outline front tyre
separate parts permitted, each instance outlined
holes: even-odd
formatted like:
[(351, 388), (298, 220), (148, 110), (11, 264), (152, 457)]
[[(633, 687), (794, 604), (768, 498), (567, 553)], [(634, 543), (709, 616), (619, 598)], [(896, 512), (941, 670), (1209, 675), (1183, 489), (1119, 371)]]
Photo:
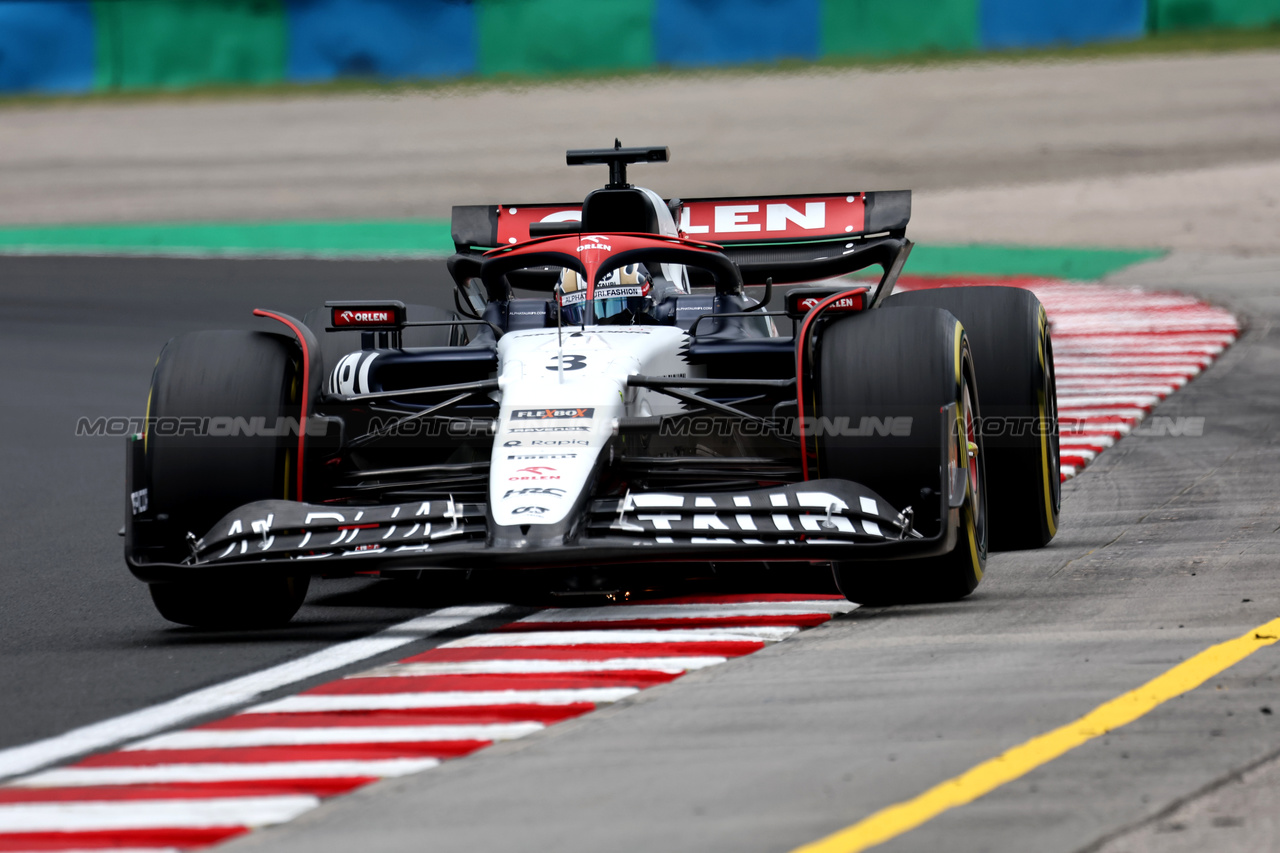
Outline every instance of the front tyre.
[[(819, 345), (817, 414), (833, 424), (843, 417), (860, 435), (827, 434), (819, 445), (820, 476), (853, 480), (871, 488), (898, 508), (913, 507), (918, 529), (926, 536), (937, 535), (958, 520), (955, 545), (944, 555), (916, 560), (834, 562), (835, 583), (849, 600), (870, 606), (956, 600), (972, 593), (984, 575), (987, 552), (986, 476), (979, 432), (980, 414), (973, 359), (964, 329), (952, 314), (935, 308), (884, 308), (833, 323), (824, 330)], [(939, 514), (944, 468), (965, 472), (965, 497), (954, 518)], [(908, 415), (911, 419), (909, 435), (882, 434), (881, 428), (891, 417), (895, 424)]]
[[(202, 331), (175, 337), (163, 349), (154, 371), (149, 400), (150, 420), (145, 446), (151, 506), (156, 515), (164, 518), (161, 535), (168, 558), (176, 562), (189, 555), (188, 537), (203, 537), (218, 520), (239, 506), (258, 500), (293, 497), (290, 485), (296, 466), (299, 373), (296, 351), (288, 340), (277, 335), (245, 331)], [(149, 589), (158, 612), (171, 622), (202, 628), (266, 627), (287, 623), (303, 604), (310, 576), (252, 575), (239, 574), (154, 584)]]

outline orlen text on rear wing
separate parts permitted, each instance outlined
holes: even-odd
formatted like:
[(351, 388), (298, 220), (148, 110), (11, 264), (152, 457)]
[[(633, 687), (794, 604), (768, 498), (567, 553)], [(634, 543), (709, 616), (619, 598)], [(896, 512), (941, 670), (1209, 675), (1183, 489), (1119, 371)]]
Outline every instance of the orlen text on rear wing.
[[(874, 265), (884, 266), (887, 278), (895, 276), (911, 247), (904, 234), (911, 212), (910, 191), (669, 200), (683, 236), (719, 244), (742, 271), (744, 282), (758, 285), (771, 277), (776, 283), (809, 281), (848, 273)], [(581, 204), (507, 204), (453, 207), (452, 236), (459, 253), (473, 253), (529, 240), (533, 223), (571, 223), (581, 219)]]

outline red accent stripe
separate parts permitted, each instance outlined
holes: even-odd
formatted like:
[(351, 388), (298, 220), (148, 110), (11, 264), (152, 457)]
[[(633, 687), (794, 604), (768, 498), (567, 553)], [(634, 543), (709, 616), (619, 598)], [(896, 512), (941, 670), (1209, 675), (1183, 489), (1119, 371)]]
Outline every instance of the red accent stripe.
[(377, 777), (353, 777), (349, 778), (293, 779), (209, 782), (39, 788), (0, 788), (0, 803), (83, 802), (219, 798), (226, 797), (251, 797), (302, 794), (312, 795), (324, 798), (345, 794), (374, 781)]
[(842, 292), (826, 298), (807, 313), (797, 336), (797, 371), (796, 375), (798, 407), (798, 418), (803, 481), (810, 480), (804, 425), (805, 409), (803, 391), (804, 359), (805, 346), (809, 326), (813, 320), (831, 304), (856, 293), (865, 293), (867, 289), (863, 287)]
[(501, 632), (556, 631), (628, 629), (640, 628), (663, 629), (716, 628), (792, 626), (803, 628), (813, 627), (829, 621), (832, 617), (827, 612), (789, 615), (751, 615), (715, 617), (636, 619), (601, 621), (547, 622), (522, 621), (508, 624), (494, 630)]
[(593, 703), (576, 703), (571, 705), (543, 706), (533, 705), (407, 710), (363, 710), (349, 711), (240, 714), (197, 727), (201, 730), (236, 730), (266, 728), (292, 728), (439, 725), (471, 725), (488, 723), (537, 722), (550, 725), (593, 710)]
[(79, 767), (142, 767), (174, 764), (292, 762), (350, 760), (377, 760), (401, 758), (451, 758), (464, 755), (489, 745), (489, 741), (469, 740), (462, 741), (318, 744), (189, 749), (120, 751), (91, 757), (75, 765)]
[(544, 674), (536, 673), (446, 675), (356, 678), (346, 678), (306, 691), (306, 695), (371, 695), (421, 692), (574, 689), (596, 687), (645, 687), (674, 680), (678, 674), (649, 671), (610, 671), (606, 672), (565, 673)]
[(460, 662), (484, 660), (607, 660), (619, 658), (632, 658), (704, 656), (736, 657), (752, 653), (764, 647), (764, 642), (694, 642), (672, 643), (595, 643), (565, 646), (530, 646), (439, 648), (405, 659), (400, 663), (439, 662)]
[(273, 319), (287, 326), (293, 333), (302, 351), (303, 361), (303, 378), (298, 435), (298, 444), (296, 464), (296, 492), (294, 500), (303, 501), (303, 481), (306, 422), (309, 412), (310, 370), (310, 355), (307, 343), (300, 328), (280, 314), (262, 309), (254, 309), (253, 315)]
[(199, 848), (219, 843), (248, 832), (247, 826), (226, 827), (129, 829), (68, 832), (46, 832), (0, 833), (0, 851), (51, 851), (85, 849), (136, 848), (157, 847)]

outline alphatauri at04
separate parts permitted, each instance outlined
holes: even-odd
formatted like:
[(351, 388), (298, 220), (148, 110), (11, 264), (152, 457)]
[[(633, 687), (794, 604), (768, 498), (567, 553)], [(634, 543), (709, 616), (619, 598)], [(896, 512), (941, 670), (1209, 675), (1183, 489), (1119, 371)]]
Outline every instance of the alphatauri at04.
[[(162, 351), (151, 383), (146, 431), (128, 440), (126, 560), (165, 618), (193, 626), (249, 626), (285, 622), (300, 607), (311, 577), (466, 570), (561, 578), (606, 570), (640, 580), (674, 566), (828, 564), (846, 597), (865, 604), (958, 599), (977, 587), (990, 549), (1039, 547), (1056, 533), (1059, 487), (1053, 358), (1045, 313), (1033, 294), (1019, 288), (955, 287), (892, 294), (909, 253), (910, 192), (848, 192), (780, 197), (669, 199), (627, 183), (627, 165), (666, 161), (667, 148), (615, 148), (568, 152), (568, 163), (608, 165), (610, 182), (578, 204), (501, 204), (453, 208), (453, 311), (393, 299), (328, 303), (299, 319), (260, 308), (277, 331), (209, 331), (176, 336)], [(874, 267), (879, 276), (844, 277)]]

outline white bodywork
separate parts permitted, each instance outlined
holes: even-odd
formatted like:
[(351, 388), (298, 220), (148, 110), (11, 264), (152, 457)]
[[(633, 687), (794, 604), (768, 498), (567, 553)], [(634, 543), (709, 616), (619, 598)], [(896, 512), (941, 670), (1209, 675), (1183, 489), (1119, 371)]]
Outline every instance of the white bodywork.
[(588, 482), (598, 458), (612, 437), (615, 420), (625, 415), (646, 416), (681, 410), (676, 400), (646, 389), (627, 388), (628, 375), (683, 377), (689, 368), (681, 354), (688, 336), (679, 328), (666, 326), (589, 326), (517, 331), (503, 336), (498, 343), (500, 414), (493, 445), (489, 484), (491, 513), (497, 525), (554, 524), (565, 519)]

